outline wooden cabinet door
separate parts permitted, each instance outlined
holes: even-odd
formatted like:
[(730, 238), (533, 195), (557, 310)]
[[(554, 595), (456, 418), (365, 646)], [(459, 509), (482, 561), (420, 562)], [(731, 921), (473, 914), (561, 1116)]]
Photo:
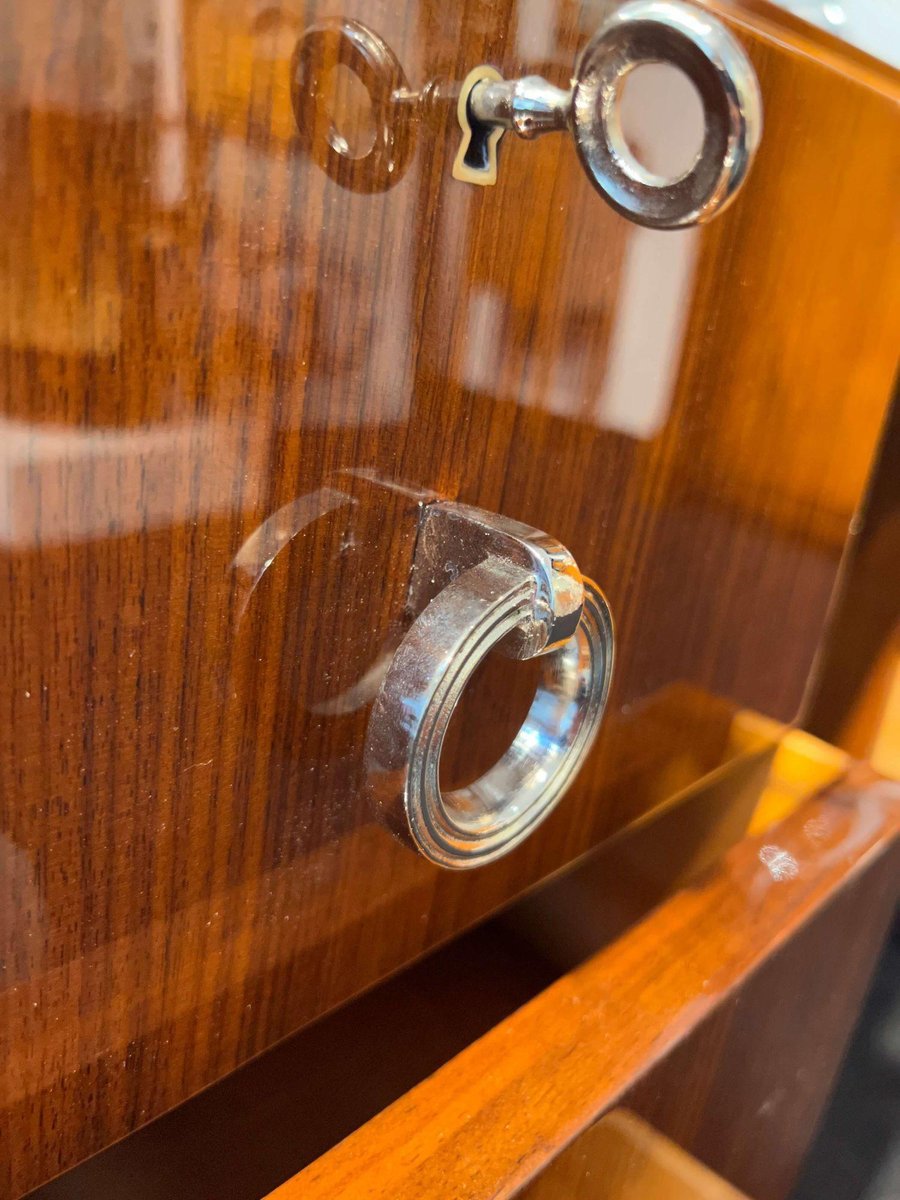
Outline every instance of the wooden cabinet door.
[[(291, 56), (304, 29), (335, 12), (324, 0), (141, 0), (71, 5), (5, 0), (0, 77), (3, 218), (0, 245), (0, 1014), (0, 1196), (14, 1196), (128, 1132), (568, 862), (741, 751), (734, 715), (747, 707), (784, 721), (798, 713), (895, 370), (898, 291), (896, 84), (875, 69), (757, 23), (733, 22), (759, 74), (765, 108), (765, 137), (742, 195), (708, 227), (672, 233), (635, 228), (605, 206), (587, 182), (567, 137), (505, 144), (497, 186), (477, 189), (451, 177), (459, 137), (454, 104), (441, 101), (476, 63), (564, 82), (604, 6), (545, 0), (360, 0), (340, 15), (366, 23), (393, 49), (413, 90), (431, 90), (397, 185), (377, 192), (343, 187), (299, 144), (291, 98)], [(617, 619), (618, 661), (606, 722), (577, 782), (546, 824), (505, 860), (463, 877), (437, 869), (395, 841), (373, 814), (361, 760), (373, 682), (403, 615), (420, 490), (523, 520), (558, 537), (605, 590)], [(475, 776), (504, 748), (528, 704), (535, 675), (527, 663), (490, 662), (466, 696), (445, 761), (448, 780)], [(689, 115), (647, 92), (647, 146), (670, 144)]]

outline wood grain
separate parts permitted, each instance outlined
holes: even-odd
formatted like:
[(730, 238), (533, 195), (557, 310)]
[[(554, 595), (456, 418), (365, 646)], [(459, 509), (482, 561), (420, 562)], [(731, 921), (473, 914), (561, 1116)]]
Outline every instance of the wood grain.
[[(320, 1197), (473, 1200), (512, 1197), (606, 1110), (623, 1103), (757, 1200), (785, 1198), (841, 1056), (874, 959), (897, 900), (900, 875), (900, 785), (881, 781), (841, 786), (808, 804), (761, 838), (744, 840), (707, 878), (678, 893), (612, 945), (557, 982), (327, 1154), (271, 1194), (272, 1200), (316, 1200)], [(816, 1021), (810, 1020), (810, 996), (816, 996)]]
[[(891, 92), (768, 34), (740, 29), (764, 86), (767, 134), (743, 197), (709, 229), (684, 235), (636, 232), (602, 206), (563, 140), (505, 146), (499, 186), (476, 192), (449, 176), (456, 147), (452, 104), (433, 107), (401, 182), (384, 195), (345, 191), (302, 153), (293, 128), (288, 64), (301, 30), (334, 10), (317, 1), (262, 10), (248, 0), (145, 0), (60, 6), (40, 0), (2, 6), (3, 222), (0, 244), (0, 665), (0, 1197), (15, 1196), (124, 1134), (490, 911), (731, 757), (732, 714), (744, 705), (790, 719), (799, 706), (882, 417), (896, 360), (898, 116)], [(372, 485), (371, 475), (479, 505), (549, 530), (605, 588), (619, 621), (619, 663), (607, 725), (577, 785), (537, 836), (504, 861), (462, 881), (421, 863), (374, 823), (360, 771), (367, 712), (357, 690), (397, 633), (416, 525), (409, 495)], [(371, 0), (341, 14), (373, 26), (395, 51), (412, 86), (459, 79), (478, 61), (565, 81), (583, 36), (580, 4), (559, 0), (539, 30), (514, 0), (462, 5)], [(490, 760), (529, 693), (529, 671), (492, 663), (460, 713), (453, 774)], [(289, 538), (249, 591), (240, 550), (277, 513), (294, 521)]]
[(314, 1161), (579, 962), (607, 945), (682, 883), (709, 867), (745, 834), (748, 822), (780, 808), (790, 790), (795, 807), (847, 772), (845, 757), (831, 750), (827, 764), (810, 737), (794, 730), (777, 744), (750, 746), (737, 764), (658, 809), (525, 897), (264, 1052), (186, 1102), (29, 1194), (28, 1200), (71, 1200), (72, 1195), (117, 1200), (123, 1179), (140, 1180), (141, 1200), (170, 1200), (198, 1195), (257, 1200)]

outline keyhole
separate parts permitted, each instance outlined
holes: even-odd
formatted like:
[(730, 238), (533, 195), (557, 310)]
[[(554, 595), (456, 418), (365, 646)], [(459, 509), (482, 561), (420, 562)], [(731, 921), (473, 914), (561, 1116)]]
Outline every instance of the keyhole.
[(491, 134), (497, 131), (492, 127), (484, 124), (475, 117), (472, 111), (470, 90), (466, 106), (467, 118), (471, 135), (463, 160), (466, 166), (474, 171), (489, 172), (491, 163)]

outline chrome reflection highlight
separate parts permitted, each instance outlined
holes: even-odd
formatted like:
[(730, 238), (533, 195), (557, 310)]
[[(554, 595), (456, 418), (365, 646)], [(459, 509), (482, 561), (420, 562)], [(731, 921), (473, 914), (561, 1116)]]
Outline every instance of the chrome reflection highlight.
[(335, 488), (322, 487), (283, 506), (259, 525), (243, 543), (232, 561), (231, 567), (238, 579), (237, 598), (237, 618), (242, 617), (253, 593), (265, 573), (271, 566), (278, 554), (305, 528), (322, 517), (346, 505), (353, 506), (356, 502), (355, 498)]
[[(365, 756), (367, 783), (383, 818), (398, 836), (437, 865), (461, 870), (491, 862), (515, 847), (550, 813), (572, 782), (595, 737), (607, 700), (612, 673), (614, 636), (610, 609), (599, 587), (580, 575), (569, 552), (542, 532), (465, 506), (440, 503), (426, 507), (410, 591), (412, 604), (425, 605), (396, 650), (370, 715)], [(527, 716), (508, 750), (492, 768), (468, 787), (442, 794), (439, 781), (440, 755), (451, 717), (471, 676), (488, 652), (496, 648), (516, 659), (543, 655), (543, 671)]]

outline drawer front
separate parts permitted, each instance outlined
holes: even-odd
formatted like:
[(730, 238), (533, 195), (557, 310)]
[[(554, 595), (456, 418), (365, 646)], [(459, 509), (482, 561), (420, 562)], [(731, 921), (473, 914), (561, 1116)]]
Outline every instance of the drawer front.
[[(332, 177), (296, 134), (290, 61), (302, 33), (334, 10), (323, 2), (268, 7), (239, 0), (168, 0), (59, 7), (39, 0), (7, 6), (0, 99), (4, 121), (3, 325), (0, 652), (6, 685), (0, 703), (0, 1098), (0, 1195), (18, 1194), (142, 1123), (540, 879), (744, 749), (733, 715), (748, 706), (783, 721), (798, 712), (892, 382), (898, 311), (896, 213), (898, 122), (895, 98), (871, 70), (744, 25), (734, 26), (761, 78), (766, 133), (739, 198), (709, 226), (675, 233), (636, 228), (607, 207), (589, 185), (566, 136), (503, 144), (497, 186), (480, 189), (451, 176), (460, 137), (451, 86), (480, 62), (562, 83), (605, 9), (562, 1), (359, 3), (342, 15), (366, 23), (393, 51), (413, 92), (437, 83), (412, 130), (400, 179), (385, 190), (354, 190)], [(403, 622), (422, 491), (547, 529), (603, 588), (617, 620), (617, 665), (602, 731), (569, 793), (541, 829), (503, 860), (464, 877), (438, 869), (395, 840), (374, 815), (362, 761), (373, 688)], [(468, 691), (446, 746), (446, 778), (467, 783), (502, 751), (532, 698), (535, 673), (528, 663), (492, 659)], [(678, 136), (691, 114), (647, 85), (638, 102), (649, 150)]]

